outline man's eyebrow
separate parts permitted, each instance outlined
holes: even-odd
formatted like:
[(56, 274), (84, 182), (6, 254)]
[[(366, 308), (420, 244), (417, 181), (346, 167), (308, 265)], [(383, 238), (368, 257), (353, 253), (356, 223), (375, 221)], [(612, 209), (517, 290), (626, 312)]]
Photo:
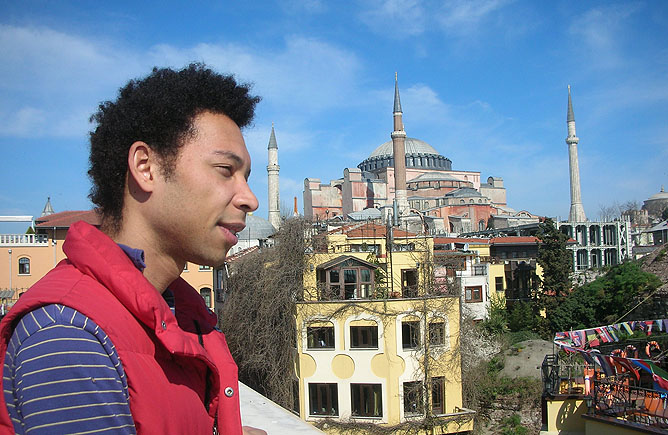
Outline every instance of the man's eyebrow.
[(217, 155), (221, 155), (230, 158), (240, 165), (243, 165), (243, 160), (240, 156), (233, 152), (226, 150), (216, 150), (212, 152), (212, 154)]
[[(211, 153), (215, 155), (220, 155), (231, 159), (235, 161), (235, 163), (239, 166), (243, 166), (244, 162), (242, 158), (240, 156), (233, 152), (226, 150), (216, 150)], [(249, 168), (247, 172), (246, 172), (245, 177), (247, 180), (250, 176), (251, 170), (249, 166)]]

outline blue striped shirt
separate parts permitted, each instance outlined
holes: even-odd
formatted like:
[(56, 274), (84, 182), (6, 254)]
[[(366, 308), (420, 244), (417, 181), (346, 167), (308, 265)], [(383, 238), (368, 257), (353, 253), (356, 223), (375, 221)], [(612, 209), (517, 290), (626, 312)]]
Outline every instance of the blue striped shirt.
[(54, 304), (37, 309), (24, 316), (18, 324), (8, 345), (3, 372), (3, 388), (8, 410), (17, 434), (104, 433), (136, 434), (128, 402), (129, 397), (126, 377), (116, 350), (106, 334), (90, 319), (70, 307)]
[[(8, 345), (3, 370), (3, 389), (7, 408), (17, 434), (90, 434), (94, 433), (137, 434), (130, 411), (128, 387), (123, 368), (115, 348), (106, 334), (92, 320), (70, 307), (54, 304), (36, 309), (23, 317), (16, 327)], [(141, 272), (145, 267), (143, 251), (118, 244)]]

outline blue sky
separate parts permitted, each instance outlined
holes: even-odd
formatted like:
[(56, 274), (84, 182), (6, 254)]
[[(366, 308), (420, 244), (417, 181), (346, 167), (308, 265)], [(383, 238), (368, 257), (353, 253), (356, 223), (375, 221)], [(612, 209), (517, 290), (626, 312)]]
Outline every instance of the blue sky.
[(406, 133), (427, 142), (453, 161), (453, 169), (479, 171), (485, 180), (489, 175), (504, 177), (509, 206), (542, 215), (567, 217), (570, 203), (566, 135), (567, 84), (571, 84), (578, 137), (583, 202), (588, 218), (597, 217), (600, 206), (631, 200), (642, 201), (668, 183), (668, 2), (658, 1), (535, 1), (489, 0), (453, 1), (376, 0), (337, 2), (316, 0), (263, 2), (259, 1), (123, 2), (0, 0), (0, 146), (3, 164), (0, 174), (0, 215), (39, 215), (48, 195), (56, 211), (89, 209), (87, 167), (89, 117), (101, 101), (115, 98), (118, 88), (132, 78), (146, 75), (154, 65), (180, 67), (197, 60), (252, 84), (255, 93), (263, 96), (254, 125), (243, 132), (254, 163), (250, 183), (261, 203), (257, 215), (267, 216), (266, 148), (274, 121), (279, 150), (281, 201), (289, 209), (296, 195), (302, 212), (303, 179), (310, 176), (326, 181), (342, 177), (344, 167), (354, 167), (391, 136), (394, 72), (398, 72)]

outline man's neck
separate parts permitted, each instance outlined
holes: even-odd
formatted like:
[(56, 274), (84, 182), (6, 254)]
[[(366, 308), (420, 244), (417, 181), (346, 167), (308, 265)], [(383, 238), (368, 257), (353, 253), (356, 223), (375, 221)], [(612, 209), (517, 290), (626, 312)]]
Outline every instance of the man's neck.
[(143, 272), (144, 277), (155, 287), (158, 292), (163, 293), (171, 283), (179, 277), (185, 264), (178, 264), (178, 261), (161, 250), (161, 246), (159, 241), (153, 240), (150, 236), (151, 232), (143, 230), (140, 224), (135, 226), (129, 224), (122, 226), (120, 230), (114, 233), (106, 233), (116, 242), (134, 248), (143, 250), (144, 252), (146, 266)]

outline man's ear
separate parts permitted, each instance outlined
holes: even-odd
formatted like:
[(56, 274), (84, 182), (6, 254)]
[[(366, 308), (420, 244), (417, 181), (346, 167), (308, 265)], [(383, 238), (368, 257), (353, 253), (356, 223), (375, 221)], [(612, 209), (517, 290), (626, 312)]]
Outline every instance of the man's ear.
[(136, 141), (131, 146), (128, 153), (128, 178), (129, 186), (134, 186), (144, 193), (151, 193), (154, 188), (156, 177), (159, 171), (158, 157), (154, 150), (147, 144), (141, 141)]

